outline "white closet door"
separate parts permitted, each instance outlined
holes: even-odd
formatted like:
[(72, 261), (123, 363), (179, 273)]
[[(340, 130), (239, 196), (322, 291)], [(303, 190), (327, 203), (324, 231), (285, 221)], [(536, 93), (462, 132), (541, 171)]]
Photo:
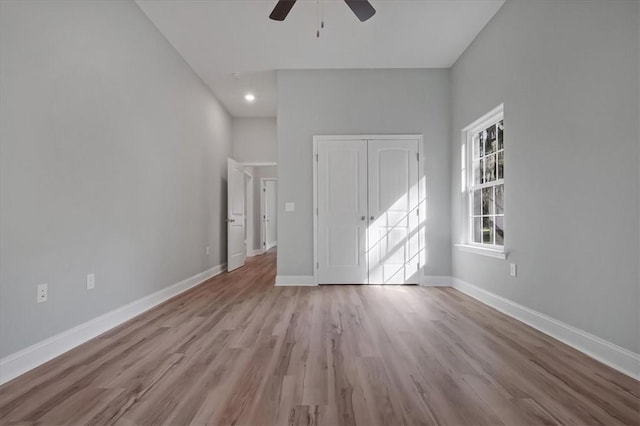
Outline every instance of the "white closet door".
[(366, 240), (367, 214), (367, 141), (349, 141), (330, 140), (318, 144), (318, 171), (317, 175), (318, 189), (318, 253), (319, 271), (318, 276), (320, 284), (367, 284)]
[(419, 201), (418, 174), (418, 140), (369, 140), (368, 145), (368, 208), (369, 216), (368, 239), (369, 284), (415, 284), (419, 283), (419, 221), (418, 211)]

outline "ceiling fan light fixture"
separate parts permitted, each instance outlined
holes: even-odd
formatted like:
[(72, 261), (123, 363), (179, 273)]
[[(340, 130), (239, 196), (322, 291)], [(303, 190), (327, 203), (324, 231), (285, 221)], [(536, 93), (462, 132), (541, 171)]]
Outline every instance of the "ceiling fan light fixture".
[[(369, 0), (343, 0), (362, 23), (371, 18), (376, 12), (375, 8), (370, 4)], [(270, 19), (278, 21), (284, 21), (297, 0), (279, 0), (269, 16)]]

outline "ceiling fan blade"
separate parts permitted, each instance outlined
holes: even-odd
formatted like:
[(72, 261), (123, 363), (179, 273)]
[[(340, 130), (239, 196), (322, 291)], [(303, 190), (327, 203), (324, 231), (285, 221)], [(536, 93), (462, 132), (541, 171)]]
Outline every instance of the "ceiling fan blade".
[(368, 0), (344, 0), (361, 22), (364, 22), (371, 18), (376, 12), (375, 8), (370, 4)]
[(279, 0), (278, 2), (269, 16), (270, 19), (278, 21), (284, 21), (294, 4), (295, 4), (296, 0)]

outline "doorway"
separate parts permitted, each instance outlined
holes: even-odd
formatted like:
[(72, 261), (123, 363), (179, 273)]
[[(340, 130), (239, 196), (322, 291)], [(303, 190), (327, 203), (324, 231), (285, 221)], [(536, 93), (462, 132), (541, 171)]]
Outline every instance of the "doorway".
[[(227, 266), (228, 272), (241, 267), (245, 264), (247, 258), (262, 254), (276, 245), (277, 231), (277, 190), (276, 186), (277, 168), (276, 163), (242, 163), (229, 158), (227, 176)], [(269, 199), (263, 202), (263, 186), (266, 180)], [(268, 216), (267, 222), (263, 221), (263, 216)], [(266, 205), (267, 211), (262, 212)], [(263, 236), (267, 237), (266, 241)]]

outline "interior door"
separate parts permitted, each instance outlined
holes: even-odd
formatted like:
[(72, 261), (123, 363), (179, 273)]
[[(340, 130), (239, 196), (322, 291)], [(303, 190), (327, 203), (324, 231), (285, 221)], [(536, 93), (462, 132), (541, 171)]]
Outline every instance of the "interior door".
[(419, 284), (418, 274), (420, 257), (419, 248), (419, 193), (418, 182), (419, 168), (417, 140), (368, 140), (368, 248), (369, 284)]
[(254, 247), (254, 234), (253, 229), (254, 222), (253, 187), (254, 183), (252, 174), (248, 173), (248, 168), (244, 167), (245, 185), (245, 239), (246, 257), (249, 257), (253, 255)]
[(227, 198), (228, 213), (227, 218), (227, 270), (231, 271), (244, 265), (246, 259), (245, 236), (245, 178), (243, 166), (239, 163), (229, 158), (228, 163), (227, 183), (228, 181)]
[(367, 283), (366, 240), (367, 218), (367, 142), (363, 140), (353, 141), (328, 140), (318, 144), (317, 192), (318, 202), (318, 278), (320, 284), (362, 284)]
[(276, 217), (277, 211), (277, 180), (264, 180), (265, 206), (265, 213), (264, 217), (265, 223), (265, 235), (266, 249), (268, 250), (277, 245), (277, 221)]

